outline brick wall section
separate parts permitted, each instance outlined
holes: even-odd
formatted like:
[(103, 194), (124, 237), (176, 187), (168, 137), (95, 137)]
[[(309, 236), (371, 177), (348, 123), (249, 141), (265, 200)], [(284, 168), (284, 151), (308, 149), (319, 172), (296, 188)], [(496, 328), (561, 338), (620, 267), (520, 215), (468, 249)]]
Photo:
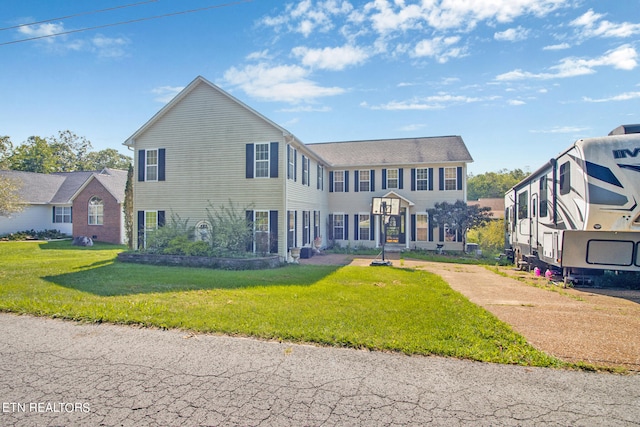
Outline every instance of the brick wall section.
[[(92, 179), (91, 181), (75, 199), (73, 203), (72, 221), (73, 223), (73, 237), (82, 236), (87, 236), (96, 241), (118, 244), (121, 244), (121, 206), (117, 201), (96, 179)], [(88, 204), (90, 199), (95, 196), (102, 198), (104, 205), (104, 214), (103, 225), (88, 225)]]

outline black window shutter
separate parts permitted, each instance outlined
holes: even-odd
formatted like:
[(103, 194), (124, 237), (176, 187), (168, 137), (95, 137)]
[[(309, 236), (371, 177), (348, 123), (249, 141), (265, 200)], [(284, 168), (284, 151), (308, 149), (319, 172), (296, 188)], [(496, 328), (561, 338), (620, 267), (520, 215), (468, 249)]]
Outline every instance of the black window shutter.
[(254, 144), (250, 143), (246, 145), (246, 178), (254, 178)]
[(370, 170), (370, 191), (373, 192), (375, 191), (375, 170), (371, 169), (373, 170)]
[(55, 217), (56, 215), (56, 207), (54, 207), (56, 206), (52, 207), (52, 223), (55, 223), (56, 221)]
[(413, 168), (411, 170), (411, 191), (415, 191), (416, 187), (416, 170), (417, 169)]
[(294, 181), (297, 181), (297, 151), (295, 148), (293, 152), (294, 154)]
[(165, 211), (159, 209), (157, 217), (158, 227), (164, 227), (166, 223)]
[(73, 224), (73, 207), (71, 207), (70, 210), (70, 215), (71, 221)]
[(457, 190), (462, 190), (462, 167), (457, 167)]
[(138, 181), (142, 182), (145, 181), (145, 173), (146, 159), (145, 154), (146, 154), (145, 150), (138, 150)]
[(329, 192), (333, 192), (334, 188), (334, 173), (335, 172), (331, 171), (329, 173)]
[(344, 217), (344, 240), (349, 240), (349, 226), (348, 219), (349, 215), (345, 214)]
[(316, 169), (317, 171), (316, 188), (317, 189), (319, 190), (320, 188), (320, 165), (318, 164)]
[(371, 241), (375, 240), (375, 220), (373, 215), (371, 215), (369, 216), (370, 220), (370, 236), (369, 240), (371, 240)]
[(433, 231), (435, 227), (432, 220), (432, 217), (429, 213), (427, 218), (428, 224), (428, 239), (431, 243), (432, 242), (434, 238)]
[(279, 167), (278, 158), (279, 146), (278, 142), (270, 142), (270, 177), (273, 178), (278, 178), (278, 165)]
[(399, 168), (398, 171), (398, 187), (399, 189), (403, 189), (403, 168)]
[(354, 239), (355, 241), (359, 240), (359, 216), (360, 215), (356, 214), (354, 216)]
[(165, 169), (166, 149), (163, 148), (158, 150), (158, 181), (165, 181), (166, 179)]
[(137, 215), (138, 221), (137, 226), (138, 244), (138, 248), (142, 248), (143, 247), (144, 239), (144, 229), (145, 215), (144, 211), (138, 211)]
[(245, 213), (247, 228), (251, 233), (251, 239), (247, 241), (246, 250), (248, 252), (253, 252), (253, 248), (254, 232), (253, 228), (254, 216), (254, 211), (252, 210), (246, 210)]
[(332, 241), (334, 238), (334, 227), (333, 229), (334, 221), (334, 216), (333, 214), (329, 214), (328, 219), (328, 224), (327, 237), (329, 241)]
[(428, 171), (428, 189), (429, 191), (433, 191), (433, 168), (429, 168)]
[(291, 176), (289, 167), (291, 154), (291, 148), (288, 144), (287, 147), (287, 179), (292, 179), (292, 176)]
[(416, 235), (417, 229), (416, 216), (415, 214), (411, 214), (411, 220), (410, 218), (411, 224), (411, 239), (412, 241), (416, 241)]
[(270, 253), (278, 253), (278, 210), (271, 210), (269, 213), (270, 240)]
[(344, 190), (345, 192), (349, 192), (349, 171), (344, 171)]
[(387, 169), (382, 168), (382, 188), (384, 191), (387, 187), (387, 181), (386, 183), (387, 177)]
[(444, 190), (444, 168), (439, 168), (439, 190), (442, 191)]
[(297, 237), (298, 219), (298, 211), (294, 211), (294, 247), (298, 247)]
[(439, 241), (442, 242), (445, 240), (444, 236), (444, 232), (445, 230), (444, 225), (440, 225), (439, 230)]
[(354, 172), (354, 192), (359, 192), (359, 171), (357, 170), (355, 171)]

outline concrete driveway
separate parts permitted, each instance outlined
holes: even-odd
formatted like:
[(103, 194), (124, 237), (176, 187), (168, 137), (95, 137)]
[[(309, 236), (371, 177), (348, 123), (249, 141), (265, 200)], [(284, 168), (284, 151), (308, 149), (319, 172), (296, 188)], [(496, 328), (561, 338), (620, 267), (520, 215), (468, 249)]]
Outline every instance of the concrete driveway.
[(0, 313), (0, 426), (33, 426), (54, 425), (77, 426), (213, 425), (234, 426), (300, 426), (479, 425), (536, 426), (540, 425), (577, 426), (636, 426), (640, 424), (640, 375), (617, 375), (490, 364), (435, 357), (410, 357), (406, 355), (261, 341), (250, 339), (108, 325), (84, 324)]

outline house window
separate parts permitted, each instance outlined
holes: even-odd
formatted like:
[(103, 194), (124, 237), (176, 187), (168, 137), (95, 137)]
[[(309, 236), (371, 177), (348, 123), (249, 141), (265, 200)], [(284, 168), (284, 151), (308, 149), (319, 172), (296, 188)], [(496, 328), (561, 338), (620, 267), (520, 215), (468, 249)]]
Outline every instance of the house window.
[(158, 181), (158, 150), (146, 150), (145, 176), (146, 181)]
[(292, 147), (293, 146), (287, 145), (287, 178), (295, 180), (297, 179), (296, 173), (297, 155), (297, 150)]
[(333, 214), (333, 236), (334, 240), (345, 240), (345, 235), (344, 231), (345, 227), (345, 221), (344, 214)]
[(370, 240), (371, 236), (370, 235), (370, 214), (360, 214), (358, 217), (358, 231), (360, 240)]
[(444, 170), (444, 187), (445, 191), (457, 190), (457, 167), (445, 167)]
[(417, 168), (416, 171), (416, 182), (415, 186), (417, 191), (424, 191), (428, 190), (428, 168)]
[(397, 189), (398, 187), (398, 169), (387, 169), (386, 175), (387, 179), (386, 188), (391, 189)]
[(270, 238), (269, 215), (269, 211), (254, 211), (254, 230), (255, 248), (256, 252), (261, 253), (268, 253), (270, 250)]
[(370, 189), (370, 171), (368, 170), (360, 170), (359, 172), (358, 170), (359, 186), (359, 191), (364, 192), (369, 191)]
[(56, 223), (72, 223), (72, 208), (68, 207), (54, 206), (53, 209), (54, 209), (53, 222)]
[(324, 190), (324, 167), (318, 164), (317, 167), (317, 189), (320, 190)]
[(291, 248), (296, 246), (295, 237), (295, 225), (296, 221), (295, 220), (296, 218), (295, 211), (288, 211), (288, 247)]
[(563, 195), (570, 193), (570, 165), (568, 161), (560, 166), (559, 176), (559, 180), (560, 194)]
[(255, 177), (269, 177), (269, 143), (255, 143)]
[(428, 214), (416, 214), (416, 241), (428, 241)]
[(314, 211), (314, 239), (320, 237), (320, 212), (318, 211)]
[(201, 221), (195, 225), (195, 240), (200, 241), (209, 242), (211, 237), (211, 224), (207, 221)]
[(302, 184), (305, 185), (309, 185), (309, 173), (310, 159), (305, 156), (302, 156)]
[(334, 185), (333, 191), (336, 192), (344, 192), (345, 187), (344, 182), (345, 172), (343, 171), (334, 171), (333, 174), (333, 187)]
[(310, 212), (308, 211), (304, 211), (303, 214), (303, 245), (310, 243)]
[(158, 211), (144, 211), (145, 218), (144, 229), (144, 246), (146, 249), (147, 245), (148, 238), (158, 227)]
[(104, 205), (102, 199), (99, 198), (95, 196), (89, 200), (88, 209), (88, 225), (103, 225), (104, 213)]
[(459, 241), (457, 233), (457, 230), (450, 228), (448, 224), (445, 224), (444, 227), (445, 241), (448, 242), (455, 242)]

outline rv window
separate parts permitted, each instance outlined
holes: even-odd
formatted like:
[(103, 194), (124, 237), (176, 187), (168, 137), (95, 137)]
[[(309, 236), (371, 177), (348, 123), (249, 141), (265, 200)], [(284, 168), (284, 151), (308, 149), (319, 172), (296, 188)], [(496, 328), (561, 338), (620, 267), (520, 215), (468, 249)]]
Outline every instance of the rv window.
[(540, 183), (539, 188), (540, 192), (539, 207), (539, 213), (540, 217), (546, 217), (548, 214), (548, 198), (547, 187), (548, 189), (547, 176), (545, 175), (540, 178)]
[(560, 174), (559, 178), (560, 194), (563, 195), (570, 193), (570, 165), (568, 161), (560, 166)]
[(524, 191), (518, 195), (518, 212), (517, 210), (518, 219), (524, 219), (528, 218), (528, 191)]

